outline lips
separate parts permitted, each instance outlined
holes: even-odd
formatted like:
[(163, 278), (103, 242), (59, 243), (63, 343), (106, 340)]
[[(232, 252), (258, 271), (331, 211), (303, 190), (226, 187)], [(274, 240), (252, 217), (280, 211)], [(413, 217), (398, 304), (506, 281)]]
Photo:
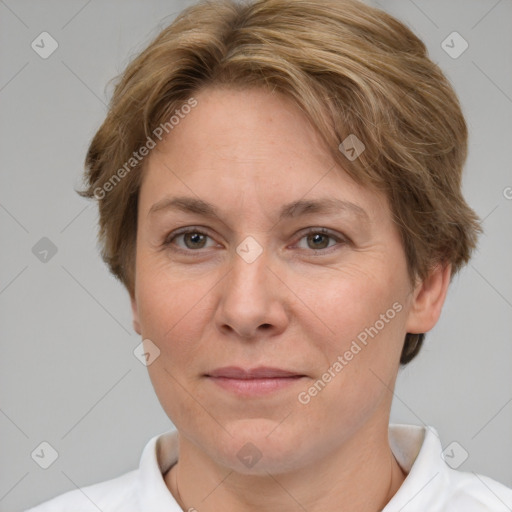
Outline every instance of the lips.
[(218, 388), (232, 395), (245, 398), (253, 397), (256, 398), (280, 392), (293, 387), (299, 383), (306, 376), (293, 371), (269, 367), (259, 367), (251, 369), (246, 369), (239, 367), (232, 366), (215, 369), (205, 376), (211, 382)]
[(268, 379), (286, 378), (301, 377), (305, 375), (299, 374), (295, 372), (277, 368), (267, 367), (260, 367), (252, 369), (245, 369), (238, 367), (231, 366), (215, 369), (207, 375), (211, 377), (241, 380)]

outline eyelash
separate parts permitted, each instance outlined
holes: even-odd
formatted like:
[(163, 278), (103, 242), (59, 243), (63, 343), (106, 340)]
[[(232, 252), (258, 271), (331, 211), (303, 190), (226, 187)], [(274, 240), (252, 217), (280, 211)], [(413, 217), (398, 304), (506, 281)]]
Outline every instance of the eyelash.
[[(320, 255), (330, 254), (332, 250), (337, 248), (337, 246), (343, 246), (350, 243), (350, 241), (347, 237), (334, 235), (332, 232), (324, 228), (310, 228), (309, 230), (302, 234), (298, 241), (299, 241), (308, 236), (314, 234), (320, 234), (328, 237), (338, 242), (336, 245), (330, 247), (319, 249), (303, 249), (314, 254), (321, 253)], [(162, 244), (164, 248), (168, 248), (172, 246), (175, 239), (180, 236), (188, 234), (196, 234), (203, 235), (211, 239), (211, 237), (206, 232), (201, 229), (192, 227), (188, 227), (171, 233), (167, 236)], [(174, 246), (172, 250), (186, 254), (190, 254), (195, 252), (202, 253), (203, 249), (185, 249)]]

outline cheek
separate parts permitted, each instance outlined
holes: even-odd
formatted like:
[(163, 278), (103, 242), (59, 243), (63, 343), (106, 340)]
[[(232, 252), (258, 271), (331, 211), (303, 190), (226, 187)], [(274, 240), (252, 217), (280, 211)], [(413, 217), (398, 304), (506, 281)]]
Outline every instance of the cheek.
[(160, 350), (159, 357), (146, 368), (160, 403), (173, 423), (182, 428), (201, 429), (201, 421), (205, 422), (204, 414), (193, 397), (199, 396), (197, 374), (204, 370), (206, 350), (203, 345), (203, 327), (208, 318), (208, 312), (204, 311), (207, 300), (203, 299), (212, 285), (203, 281), (185, 280), (173, 274), (157, 263), (151, 266), (149, 259), (138, 267), (137, 296), (139, 315), (143, 338), (151, 340)]
[(398, 369), (399, 359), (405, 333), (407, 288), (405, 282), (393, 277), (381, 269), (372, 273), (362, 271), (354, 267), (326, 289), (322, 299), (325, 306), (323, 316), (330, 329), (329, 342), (317, 342), (319, 350), (323, 351), (325, 365), (318, 376), (322, 382), (329, 381), (322, 392), (323, 400), (330, 403), (335, 411), (341, 415), (352, 414), (357, 409), (363, 416), (365, 408), (371, 409), (384, 396), (389, 395), (387, 388), (395, 377)]
[(150, 261), (140, 261), (137, 271), (137, 300), (139, 316), (143, 338), (148, 338), (156, 344), (163, 355), (168, 355), (173, 366), (189, 362), (198, 349), (197, 342), (202, 338), (201, 333), (210, 313), (206, 309), (208, 292), (213, 286), (209, 279), (184, 279), (160, 265), (151, 265)]
[[(362, 347), (367, 348), (370, 340), (391, 340), (399, 338), (405, 321), (404, 293), (403, 286), (395, 279), (388, 279), (386, 272), (382, 269), (371, 272), (352, 266), (339, 272), (335, 279), (326, 279), (322, 286), (318, 286), (311, 290), (307, 299), (314, 306), (312, 310), (322, 322), (329, 342), (326, 346), (331, 357), (349, 350), (352, 342), (357, 339)], [(374, 349), (382, 353), (383, 342), (374, 343)], [(321, 340), (320, 336), (311, 338)]]
[(333, 417), (342, 419), (346, 432), (356, 430), (378, 410), (384, 410), (392, 397), (393, 382), (396, 377), (403, 338), (405, 309), (396, 290), (389, 290), (384, 282), (377, 288), (375, 282), (357, 280), (357, 283), (340, 283), (323, 295), (325, 307), (322, 318), (330, 327), (329, 337), (315, 337), (312, 331), (309, 338), (316, 346), (316, 352), (323, 355), (318, 360), (315, 377), (302, 391), (300, 398), (301, 404), (309, 403), (298, 408), (317, 419), (318, 428), (325, 428), (324, 436), (330, 437)]

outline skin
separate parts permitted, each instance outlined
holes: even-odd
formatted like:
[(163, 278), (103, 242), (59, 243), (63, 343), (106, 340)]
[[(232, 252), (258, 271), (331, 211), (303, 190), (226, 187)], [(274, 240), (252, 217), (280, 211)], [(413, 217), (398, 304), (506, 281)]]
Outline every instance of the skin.
[[(287, 97), (261, 89), (237, 90), (207, 87), (194, 95), (199, 103), (147, 158), (139, 198), (135, 291), (131, 298), (135, 331), (158, 347), (160, 355), (147, 369), (161, 405), (179, 432), (179, 461), (164, 477), (167, 486), (184, 510), (213, 511), (381, 511), (406, 478), (391, 452), (387, 437), (392, 395), (405, 333), (428, 332), (438, 320), (450, 280), (450, 265), (437, 266), (426, 280), (412, 285), (408, 276), (405, 254), (385, 196), (356, 184), (332, 159), (326, 146), (299, 109)], [(223, 366), (278, 367), (305, 375), (287, 387), (264, 396), (243, 398), (218, 386), (204, 374)], [(306, 405), (298, 400), (350, 347), (353, 340), (397, 303), (402, 308)], [(279, 221), (277, 215), (282, 205), (300, 199), (310, 200), (333, 196), (361, 207), (366, 213), (366, 221), (347, 210), (296, 216)], [(219, 208), (216, 217), (164, 208), (150, 214), (152, 206), (169, 196), (186, 196), (207, 201)], [(263, 252), (250, 264), (235, 251), (248, 235), (257, 241)], [(248, 441), (256, 447), (262, 458), (249, 468), (236, 455)], [(208, 237), (172, 234), (182, 227), (197, 228)], [(307, 228), (327, 228), (329, 235), (308, 233)]]

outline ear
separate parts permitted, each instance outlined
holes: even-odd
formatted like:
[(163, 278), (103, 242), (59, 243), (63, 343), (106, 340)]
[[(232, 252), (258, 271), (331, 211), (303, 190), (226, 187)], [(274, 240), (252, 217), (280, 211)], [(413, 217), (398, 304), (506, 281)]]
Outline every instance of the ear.
[(425, 279), (417, 283), (413, 293), (413, 297), (411, 307), (406, 325), (407, 332), (412, 333), (426, 333), (434, 327), (440, 317), (442, 309), (447, 293), (450, 282), (451, 274), (451, 264), (438, 264), (433, 268)]
[(139, 318), (138, 308), (136, 299), (134, 295), (130, 294), (130, 299), (132, 311), (133, 327), (136, 332), (140, 335), (141, 335), (141, 330)]

